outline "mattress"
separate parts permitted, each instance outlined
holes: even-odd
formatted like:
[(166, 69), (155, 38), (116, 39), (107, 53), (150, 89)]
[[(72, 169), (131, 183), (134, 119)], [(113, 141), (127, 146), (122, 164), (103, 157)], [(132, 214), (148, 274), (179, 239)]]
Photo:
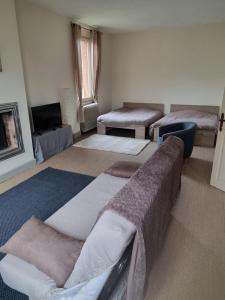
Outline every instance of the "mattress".
[(144, 108), (137, 108), (123, 107), (123, 108), (112, 111), (108, 113), (102, 115), (98, 117), (97, 121), (105, 125), (105, 126), (114, 127), (112, 126), (119, 127), (126, 127), (136, 125), (142, 126), (146, 127), (150, 125), (161, 118), (162, 118), (163, 114), (161, 111), (151, 109), (146, 107)]
[(152, 127), (157, 127), (163, 125), (167, 125), (172, 123), (183, 122), (192, 122), (196, 123), (197, 127), (197, 129), (204, 130), (210, 130), (217, 131), (218, 125), (218, 115), (213, 113), (194, 110), (181, 110), (183, 111), (179, 111), (171, 112), (159, 120), (152, 124)]

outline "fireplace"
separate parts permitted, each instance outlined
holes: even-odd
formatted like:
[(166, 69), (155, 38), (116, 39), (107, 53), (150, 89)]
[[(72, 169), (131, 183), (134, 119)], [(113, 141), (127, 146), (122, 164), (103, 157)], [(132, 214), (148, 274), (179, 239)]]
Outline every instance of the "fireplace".
[(24, 152), (24, 148), (23, 144), (22, 135), (19, 116), (17, 103), (9, 103), (5, 104), (0, 104), (0, 160), (6, 159), (10, 157), (18, 154)]

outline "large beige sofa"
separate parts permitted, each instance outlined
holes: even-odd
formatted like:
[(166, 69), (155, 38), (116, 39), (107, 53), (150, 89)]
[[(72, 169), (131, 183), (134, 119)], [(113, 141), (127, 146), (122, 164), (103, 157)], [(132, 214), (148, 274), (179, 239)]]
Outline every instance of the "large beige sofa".
[[(74, 294), (72, 299), (98, 299), (105, 284), (110, 277), (112, 270), (110, 263), (114, 265), (119, 260), (136, 233), (137, 225), (124, 216), (129, 212), (129, 198), (125, 199), (127, 204), (123, 209), (124, 215), (110, 209), (104, 211), (99, 219), (99, 215), (103, 208), (113, 202), (114, 197), (117, 204), (123, 201), (129, 191), (133, 194), (133, 203), (139, 203), (138, 207), (144, 202), (146, 206), (140, 209), (144, 217), (143, 224), (146, 224), (149, 230), (149, 234), (146, 238), (146, 255), (150, 256), (151, 266), (155, 258), (152, 253), (158, 253), (162, 240), (170, 219), (170, 212), (176, 200), (180, 185), (182, 163), (176, 164), (183, 156), (182, 141), (172, 136), (142, 165), (130, 179), (117, 177), (102, 173), (83, 190), (49, 218), (45, 222), (58, 230), (68, 235), (85, 241), (83, 248), (74, 269), (77, 277), (81, 277), (84, 284), (83, 293), (88, 292), (94, 279), (90, 280), (91, 272), (96, 275), (96, 270), (100, 270), (103, 265), (108, 266), (105, 271), (97, 276), (97, 289), (94, 296), (88, 295), (80, 298)], [(6, 255), (0, 263), (0, 272), (4, 282), (10, 287), (28, 296), (30, 300), (68, 299), (59, 295), (71, 290), (72, 286), (70, 277), (63, 289), (59, 289), (53, 280), (30, 264), (12, 255)], [(137, 291), (140, 297), (136, 297), (128, 283), (128, 275), (131, 276), (132, 268), (127, 268), (121, 277), (116, 289), (106, 299), (124, 299), (133, 300), (131, 294), (138, 300), (142, 298), (142, 290)], [(144, 279), (146, 280), (151, 267), (149, 267)], [(114, 254), (113, 259), (117, 261), (112, 261), (112, 251)]]

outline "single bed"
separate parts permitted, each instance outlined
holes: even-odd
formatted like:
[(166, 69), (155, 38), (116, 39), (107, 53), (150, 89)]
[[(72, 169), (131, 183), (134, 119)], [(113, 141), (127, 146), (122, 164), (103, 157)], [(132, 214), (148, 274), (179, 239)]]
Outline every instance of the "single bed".
[(172, 104), (170, 108), (170, 113), (165, 116), (151, 125), (150, 130), (151, 135), (154, 136), (154, 140), (156, 141), (158, 137), (159, 126), (173, 123), (182, 122), (192, 122), (196, 123), (197, 127), (195, 138), (194, 145), (201, 146), (214, 147), (216, 139), (218, 127), (219, 115), (219, 106), (210, 106), (190, 105), (186, 105)]
[(131, 129), (135, 130), (135, 138), (145, 139), (146, 128), (149, 128), (149, 126), (158, 120), (164, 115), (163, 111), (164, 111), (164, 104), (146, 103), (138, 103), (124, 102), (122, 108), (121, 108), (99, 116), (97, 120), (97, 126), (99, 134), (106, 134), (107, 128), (114, 128)]

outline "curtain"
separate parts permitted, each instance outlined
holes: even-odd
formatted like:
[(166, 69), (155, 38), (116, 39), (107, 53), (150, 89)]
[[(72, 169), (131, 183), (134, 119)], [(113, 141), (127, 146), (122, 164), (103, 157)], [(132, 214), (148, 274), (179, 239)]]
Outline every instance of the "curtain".
[(92, 68), (93, 72), (92, 77), (92, 91), (93, 99), (96, 101), (98, 101), (98, 93), (99, 81), (101, 65), (101, 32), (94, 30), (92, 30)]
[(78, 102), (78, 107), (77, 112), (78, 122), (80, 123), (84, 122), (84, 117), (82, 101), (82, 69), (81, 50), (81, 26), (77, 24), (71, 23), (72, 29), (72, 39), (73, 51), (74, 67), (74, 71), (75, 85), (77, 94)]
[[(79, 124), (84, 122), (84, 114), (82, 96), (82, 58), (81, 47), (82, 31), (82, 27), (78, 24), (72, 23), (72, 41), (73, 47), (74, 67), (74, 71), (75, 85), (77, 94), (78, 102), (78, 108), (77, 110), (78, 120)], [(98, 93), (99, 81), (101, 65), (101, 32), (94, 30), (90, 30), (91, 53), (91, 65), (90, 70), (91, 74), (91, 95), (94, 101), (98, 102)]]

